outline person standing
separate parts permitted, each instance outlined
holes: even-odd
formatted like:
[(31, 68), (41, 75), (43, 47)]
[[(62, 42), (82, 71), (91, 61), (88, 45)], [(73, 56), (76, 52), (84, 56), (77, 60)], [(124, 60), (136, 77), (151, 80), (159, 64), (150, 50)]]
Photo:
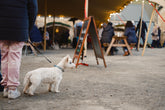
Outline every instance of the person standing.
[(2, 0), (0, 3), (0, 38), (1, 58), (1, 70), (3, 79), (1, 83), (4, 87), (3, 96), (12, 99), (14, 99), (20, 96), (21, 94), (17, 88), (20, 84), (19, 79), (20, 68), (22, 53), (22, 49), (24, 45), (24, 42), (28, 40), (28, 35), (34, 24), (36, 18), (38, 6), (37, 8), (37, 0)]
[[(143, 41), (143, 46), (145, 42), (145, 33), (148, 31), (147, 26), (145, 22), (145, 21), (142, 20), (142, 25), (141, 36), (140, 37), (141, 37)], [(141, 19), (140, 19), (137, 25), (136, 32), (137, 33), (138, 31), (138, 37), (139, 37), (140, 31), (140, 27)], [(138, 40), (139, 43), (139, 38)]]

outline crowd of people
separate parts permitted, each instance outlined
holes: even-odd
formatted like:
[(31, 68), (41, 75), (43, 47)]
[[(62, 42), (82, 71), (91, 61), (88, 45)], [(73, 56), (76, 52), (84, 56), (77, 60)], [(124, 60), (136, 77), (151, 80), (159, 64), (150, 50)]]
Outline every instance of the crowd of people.
[[(144, 21), (140, 19), (137, 25), (138, 26), (133, 25), (132, 21), (127, 21), (125, 25), (124, 32), (123, 36), (127, 36), (127, 40), (128, 44), (132, 44), (132, 43), (136, 44), (136, 49), (139, 47), (137, 47), (140, 41), (141, 38), (143, 42), (143, 44), (139, 44), (143, 47), (144, 46), (146, 33), (148, 30), (147, 25)], [(101, 43), (104, 48), (105, 52), (107, 50), (108, 46), (110, 43), (112, 39), (112, 38), (115, 34), (115, 30), (112, 23), (111, 22), (107, 23), (109, 24), (103, 23), (102, 29), (101, 27), (99, 31), (97, 32), (99, 32), (99, 36)], [(158, 48), (162, 47), (160, 43), (161, 35), (161, 31), (160, 27), (156, 24), (155, 24), (154, 28), (151, 34), (152, 36), (152, 43), (150, 47), (153, 48)], [(114, 47), (112, 47), (110, 51), (109, 55), (114, 55), (114, 51), (118, 51), (118, 49)], [(129, 55), (128, 49), (125, 47), (123, 49), (124, 51), (124, 55), (122, 56), (126, 56)], [(140, 25), (142, 21), (141, 31), (140, 29)], [(140, 39), (139, 37), (140, 35)]]

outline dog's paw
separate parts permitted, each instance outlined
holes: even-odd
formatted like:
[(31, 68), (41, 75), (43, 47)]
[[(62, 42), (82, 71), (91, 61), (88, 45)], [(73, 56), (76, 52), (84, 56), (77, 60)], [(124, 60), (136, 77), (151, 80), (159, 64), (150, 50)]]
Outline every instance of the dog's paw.
[(61, 91), (57, 90), (56, 89), (55, 93), (59, 93)]
[(52, 92), (52, 90), (50, 89), (48, 89), (48, 92)]
[(24, 91), (23, 90), (23, 94), (28, 94), (28, 92)]
[(33, 96), (35, 94), (33, 93), (28, 93), (29, 96)]

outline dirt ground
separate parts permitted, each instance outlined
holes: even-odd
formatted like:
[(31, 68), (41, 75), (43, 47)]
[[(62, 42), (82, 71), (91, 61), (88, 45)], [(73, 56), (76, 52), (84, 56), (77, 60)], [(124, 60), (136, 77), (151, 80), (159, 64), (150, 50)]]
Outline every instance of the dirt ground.
[[(147, 48), (145, 52), (144, 56), (141, 56), (142, 50), (141, 48), (139, 52), (132, 50), (134, 56), (122, 56), (123, 53), (121, 49), (113, 56), (105, 56), (107, 68), (104, 67), (102, 59), (99, 60), (100, 65), (97, 66), (93, 50), (87, 50), (87, 58), (84, 59), (84, 62), (89, 64), (89, 66), (80, 66), (76, 69), (66, 69), (63, 75), (63, 79), (60, 85), (60, 93), (55, 93), (47, 92), (48, 85), (42, 84), (38, 87), (34, 96), (29, 96), (22, 94), (20, 98), (14, 100), (10, 100), (2, 97), (2, 91), (0, 94), (0, 110), (165, 110), (165, 48), (155, 49)], [(58, 50), (47, 50), (44, 54), (54, 63), (48, 63), (43, 56), (39, 55), (38, 56), (30, 55), (27, 56), (23, 55), (21, 67), (20, 79), (21, 84), (18, 89), (22, 92), (23, 88), (23, 79), (26, 73), (31, 70), (41, 67), (51, 67), (56, 64), (68, 53), (73, 58), (74, 49), (62, 49)]]

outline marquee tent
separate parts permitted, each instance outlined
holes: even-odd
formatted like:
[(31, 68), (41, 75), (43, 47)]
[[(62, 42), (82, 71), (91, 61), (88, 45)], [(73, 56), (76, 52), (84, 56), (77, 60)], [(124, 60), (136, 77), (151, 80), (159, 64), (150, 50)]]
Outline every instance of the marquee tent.
[[(85, 0), (51, 0), (46, 0), (47, 2), (47, 14), (49, 14), (57, 16), (62, 15), (72, 17), (76, 17), (80, 19), (84, 19), (84, 6)], [(118, 11), (124, 7), (124, 6), (129, 4), (131, 0), (89, 0), (89, 8), (88, 15), (90, 16), (94, 16), (96, 20), (102, 21), (107, 21), (108, 18), (110, 13)], [(45, 0), (38, 0), (39, 14), (44, 15), (45, 15), (45, 8), (44, 10), (45, 4)]]

